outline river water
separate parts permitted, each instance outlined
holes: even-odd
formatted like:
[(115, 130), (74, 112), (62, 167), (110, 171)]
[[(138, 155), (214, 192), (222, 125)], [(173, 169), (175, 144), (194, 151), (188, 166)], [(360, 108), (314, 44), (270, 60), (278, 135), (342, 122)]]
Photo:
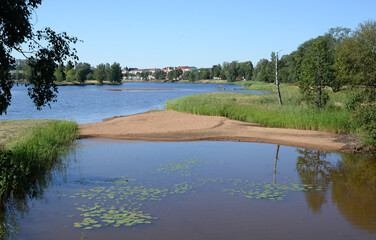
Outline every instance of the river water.
[[(374, 156), (362, 154), (341, 154), (267, 144), (232, 142), (171, 142), (167, 143), (122, 141), (99, 139), (86, 139), (77, 141), (71, 152), (46, 176), (43, 186), (21, 201), (15, 203), (4, 212), (11, 236), (16, 239), (136, 239), (328, 239), (376, 239), (376, 162)], [(177, 97), (218, 90), (216, 85), (202, 84), (143, 84), (138, 83), (120, 86), (130, 88), (179, 88), (175, 91), (124, 91), (120, 92), (102, 91), (105, 86), (61, 87), (58, 102), (53, 104), (51, 109), (40, 112), (32, 111), (25, 98), (21, 101), (24, 106), (12, 106), (7, 118), (69, 118), (81, 123), (98, 121), (103, 118), (163, 108), (164, 101)]]

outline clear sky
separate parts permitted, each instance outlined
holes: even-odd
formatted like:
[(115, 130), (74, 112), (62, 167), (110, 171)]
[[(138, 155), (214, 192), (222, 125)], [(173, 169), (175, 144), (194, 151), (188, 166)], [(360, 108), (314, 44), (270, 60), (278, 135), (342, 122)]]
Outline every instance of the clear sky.
[(215, 64), (236, 60), (241, 61), (251, 60), (254, 65), (262, 58), (269, 58), (272, 51), (282, 50), (282, 54), (289, 54), (305, 41), (323, 34), (330, 28), (339, 26), (354, 29), (362, 22), (369, 20), (376, 20), (376, 0), (270, 0), (266, 1), (240, 0), (192, 0), (188, 1), (166, 0), (137, 0), (133, 1), (123, 0), (44, 0), (36, 12), (37, 17), (35, 29), (40, 29), (48, 26), (58, 32), (66, 31), (70, 35), (75, 36), (84, 41), (76, 46), (81, 61), (96, 65), (100, 63), (108, 63), (118, 62), (123, 66), (145, 68), (186, 65), (200, 67), (210, 67)]

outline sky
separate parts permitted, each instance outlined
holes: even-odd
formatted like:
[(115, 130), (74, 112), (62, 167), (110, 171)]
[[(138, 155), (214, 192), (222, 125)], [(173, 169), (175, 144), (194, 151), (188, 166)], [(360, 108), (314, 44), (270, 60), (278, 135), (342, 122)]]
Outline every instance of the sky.
[(356, 29), (359, 23), (369, 20), (376, 20), (376, 0), (370, 0), (270, 0), (266, 1), (240, 0), (223, 1), (201, 0), (180, 1), (172, 0), (139, 0), (135, 1), (121, 0), (66, 0), (62, 1), (52, 0), (43, 0), (41, 6), (34, 12), (33, 21), (35, 30), (50, 27), (57, 32), (66, 32), (71, 36), (75, 36), (84, 41), (76, 45), (81, 62), (87, 62), (94, 66), (103, 63), (119, 62), (122, 67), (151, 68), (162, 68), (168, 66), (186, 66), (207, 67), (227, 61), (251, 61), (255, 66), (261, 58), (269, 59), (272, 51), (281, 51), (281, 55), (288, 54), (297, 49), (299, 45), (308, 40), (324, 34), (331, 28), (339, 26)]

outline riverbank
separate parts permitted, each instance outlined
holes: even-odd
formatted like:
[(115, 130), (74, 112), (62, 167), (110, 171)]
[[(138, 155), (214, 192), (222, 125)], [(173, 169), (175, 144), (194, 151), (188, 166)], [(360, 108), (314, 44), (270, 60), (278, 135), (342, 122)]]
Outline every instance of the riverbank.
[(33, 185), (46, 172), (52, 168), (59, 157), (66, 153), (67, 148), (76, 138), (77, 123), (73, 122), (58, 120), (5, 120), (0, 122), (0, 200), (5, 200), (10, 196), (16, 192), (20, 193), (25, 192), (27, 188)]
[(110, 118), (99, 123), (79, 124), (80, 138), (103, 138), (144, 141), (164, 141), (168, 142), (191, 141), (231, 141), (254, 142), (278, 144), (295, 147), (319, 150), (341, 152), (355, 152), (360, 151), (358, 138), (354, 136), (317, 131), (280, 128), (264, 127), (258, 124), (250, 123), (246, 123), (241, 121), (231, 120), (225, 117), (196, 115), (172, 111), (149, 111), (149, 112), (127, 116)]

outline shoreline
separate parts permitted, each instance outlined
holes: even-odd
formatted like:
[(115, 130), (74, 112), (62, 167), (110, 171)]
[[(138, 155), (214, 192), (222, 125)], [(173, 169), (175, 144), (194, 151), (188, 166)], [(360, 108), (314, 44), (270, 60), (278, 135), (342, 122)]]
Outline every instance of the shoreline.
[(360, 147), (358, 138), (351, 135), (337, 134), (319, 131), (282, 128), (266, 127), (259, 124), (249, 123), (229, 119), (225, 117), (197, 115), (166, 110), (161, 111), (150, 111), (133, 115), (108, 118), (98, 123), (81, 124), (78, 126), (79, 130), (79, 138), (103, 138), (139, 141), (174, 142), (203, 141), (229, 141), (252, 142), (277, 144), (294, 147), (325, 151), (355, 153), (366, 151)]

